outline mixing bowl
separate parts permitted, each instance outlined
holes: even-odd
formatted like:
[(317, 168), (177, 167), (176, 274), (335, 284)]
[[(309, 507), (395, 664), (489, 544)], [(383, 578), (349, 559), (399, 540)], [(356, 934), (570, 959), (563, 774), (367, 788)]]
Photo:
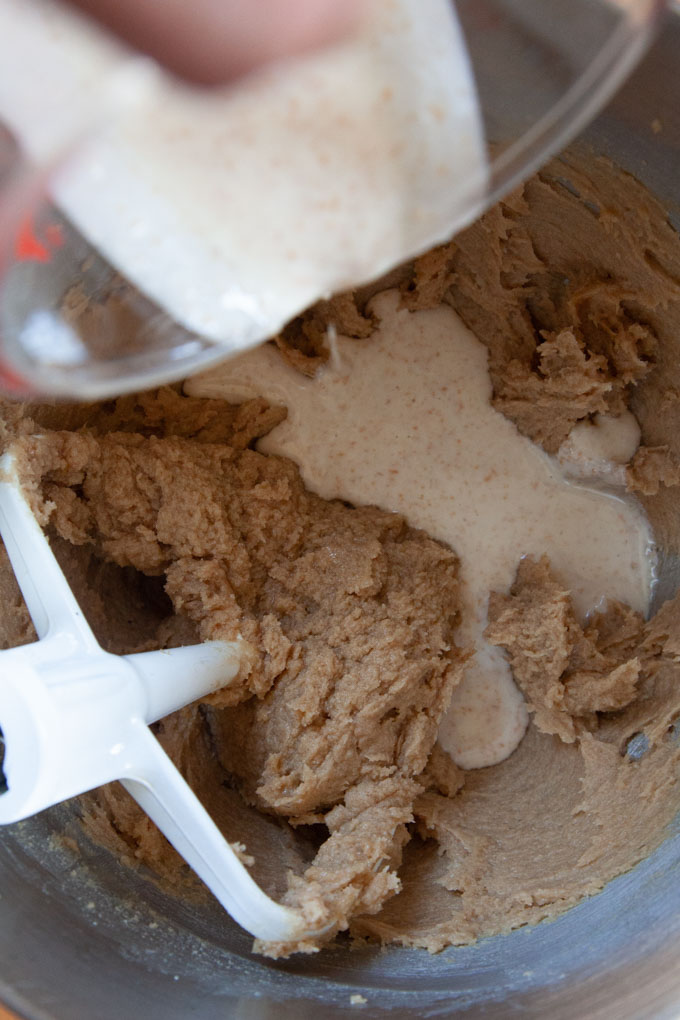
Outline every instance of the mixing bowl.
[[(610, 883), (605, 890), (554, 921), (431, 956), (422, 951), (332, 948), (316, 956), (273, 962), (250, 955), (250, 941), (216, 905), (171, 898), (144, 876), (85, 843), (75, 853), (73, 817), (67, 805), (0, 833), (0, 998), (28, 1020), (110, 1020), (141, 1016), (148, 1020), (250, 1020), (328, 1018), (361, 1015), (392, 1018), (455, 1016), (494, 1018), (512, 1015), (561, 1018), (668, 1018), (680, 1015), (680, 826), (648, 860)], [(580, 154), (604, 155), (639, 178), (665, 204), (671, 223), (680, 228), (680, 82), (676, 71), (680, 42), (680, 7), (633, 78), (573, 146)], [(673, 556), (665, 558), (662, 593), (671, 594), (676, 582)]]

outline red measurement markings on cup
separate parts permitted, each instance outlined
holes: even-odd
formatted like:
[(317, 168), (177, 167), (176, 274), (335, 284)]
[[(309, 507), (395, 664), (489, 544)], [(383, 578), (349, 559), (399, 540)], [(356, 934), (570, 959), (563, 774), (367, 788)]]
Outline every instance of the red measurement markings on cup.
[(63, 233), (59, 224), (55, 223), (48, 224), (42, 231), (42, 238), (38, 236), (33, 215), (29, 213), (20, 223), (15, 237), (14, 256), (17, 261), (32, 261), (44, 263), (51, 262), (53, 251), (61, 247), (64, 242)]

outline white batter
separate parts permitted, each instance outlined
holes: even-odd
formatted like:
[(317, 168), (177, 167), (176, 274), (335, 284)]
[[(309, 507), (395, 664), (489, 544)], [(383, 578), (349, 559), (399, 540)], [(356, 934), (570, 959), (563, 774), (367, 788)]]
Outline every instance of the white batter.
[(212, 90), (192, 88), (149, 66), (140, 68), (127, 50), (56, 0), (0, 0), (0, 118), (15, 132), (30, 159), (37, 165), (70, 154), (49, 185), (68, 216), (117, 269), (183, 326), (233, 349), (269, 337), (305, 307), (329, 293), (377, 278), (389, 268), (447, 238), (478, 215), (486, 192), (487, 164), (475, 86), (454, 6), (447, 0), (370, 0), (363, 29), (348, 43), (262, 71), (234, 87)]

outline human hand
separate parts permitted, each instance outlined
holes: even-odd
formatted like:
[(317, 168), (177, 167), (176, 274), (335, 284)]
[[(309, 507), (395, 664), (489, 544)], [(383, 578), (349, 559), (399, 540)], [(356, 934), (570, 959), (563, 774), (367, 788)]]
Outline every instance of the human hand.
[(81, 10), (97, 19), (136, 48), (154, 57), (177, 74), (198, 84), (219, 85), (239, 77), (267, 62), (316, 48), (337, 40), (350, 33), (359, 18), (362, 0), (190, 0), (79, 0), (71, 0)]

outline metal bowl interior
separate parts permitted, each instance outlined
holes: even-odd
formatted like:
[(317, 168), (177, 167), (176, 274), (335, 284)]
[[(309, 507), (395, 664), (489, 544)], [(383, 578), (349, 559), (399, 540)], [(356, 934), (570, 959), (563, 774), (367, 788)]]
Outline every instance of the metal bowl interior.
[[(28, 1020), (116, 1020), (139, 1015), (149, 1020), (308, 1019), (363, 1014), (399, 1018), (461, 1015), (492, 1018), (508, 1015), (605, 1018), (676, 1017), (680, 1011), (680, 826), (648, 860), (557, 920), (433, 956), (417, 951), (351, 950), (343, 945), (315, 956), (274, 963), (251, 956), (250, 941), (216, 905), (186, 902), (166, 895), (149, 879), (130, 871), (103, 852), (87, 847), (76, 854), (52, 834), (69, 830), (69, 808), (65, 806), (3, 832), (0, 841), (0, 998)], [(670, 221), (680, 227), (680, 88), (676, 71), (680, 39), (680, 16), (672, 16), (654, 48), (630, 82), (576, 144), (634, 173), (667, 206)], [(668, 594), (676, 587), (677, 563), (668, 559), (664, 577)], [(350, 1001), (356, 994), (367, 1000), (361, 1007)], [(651, 130), (652, 120), (664, 125), (660, 134)]]

